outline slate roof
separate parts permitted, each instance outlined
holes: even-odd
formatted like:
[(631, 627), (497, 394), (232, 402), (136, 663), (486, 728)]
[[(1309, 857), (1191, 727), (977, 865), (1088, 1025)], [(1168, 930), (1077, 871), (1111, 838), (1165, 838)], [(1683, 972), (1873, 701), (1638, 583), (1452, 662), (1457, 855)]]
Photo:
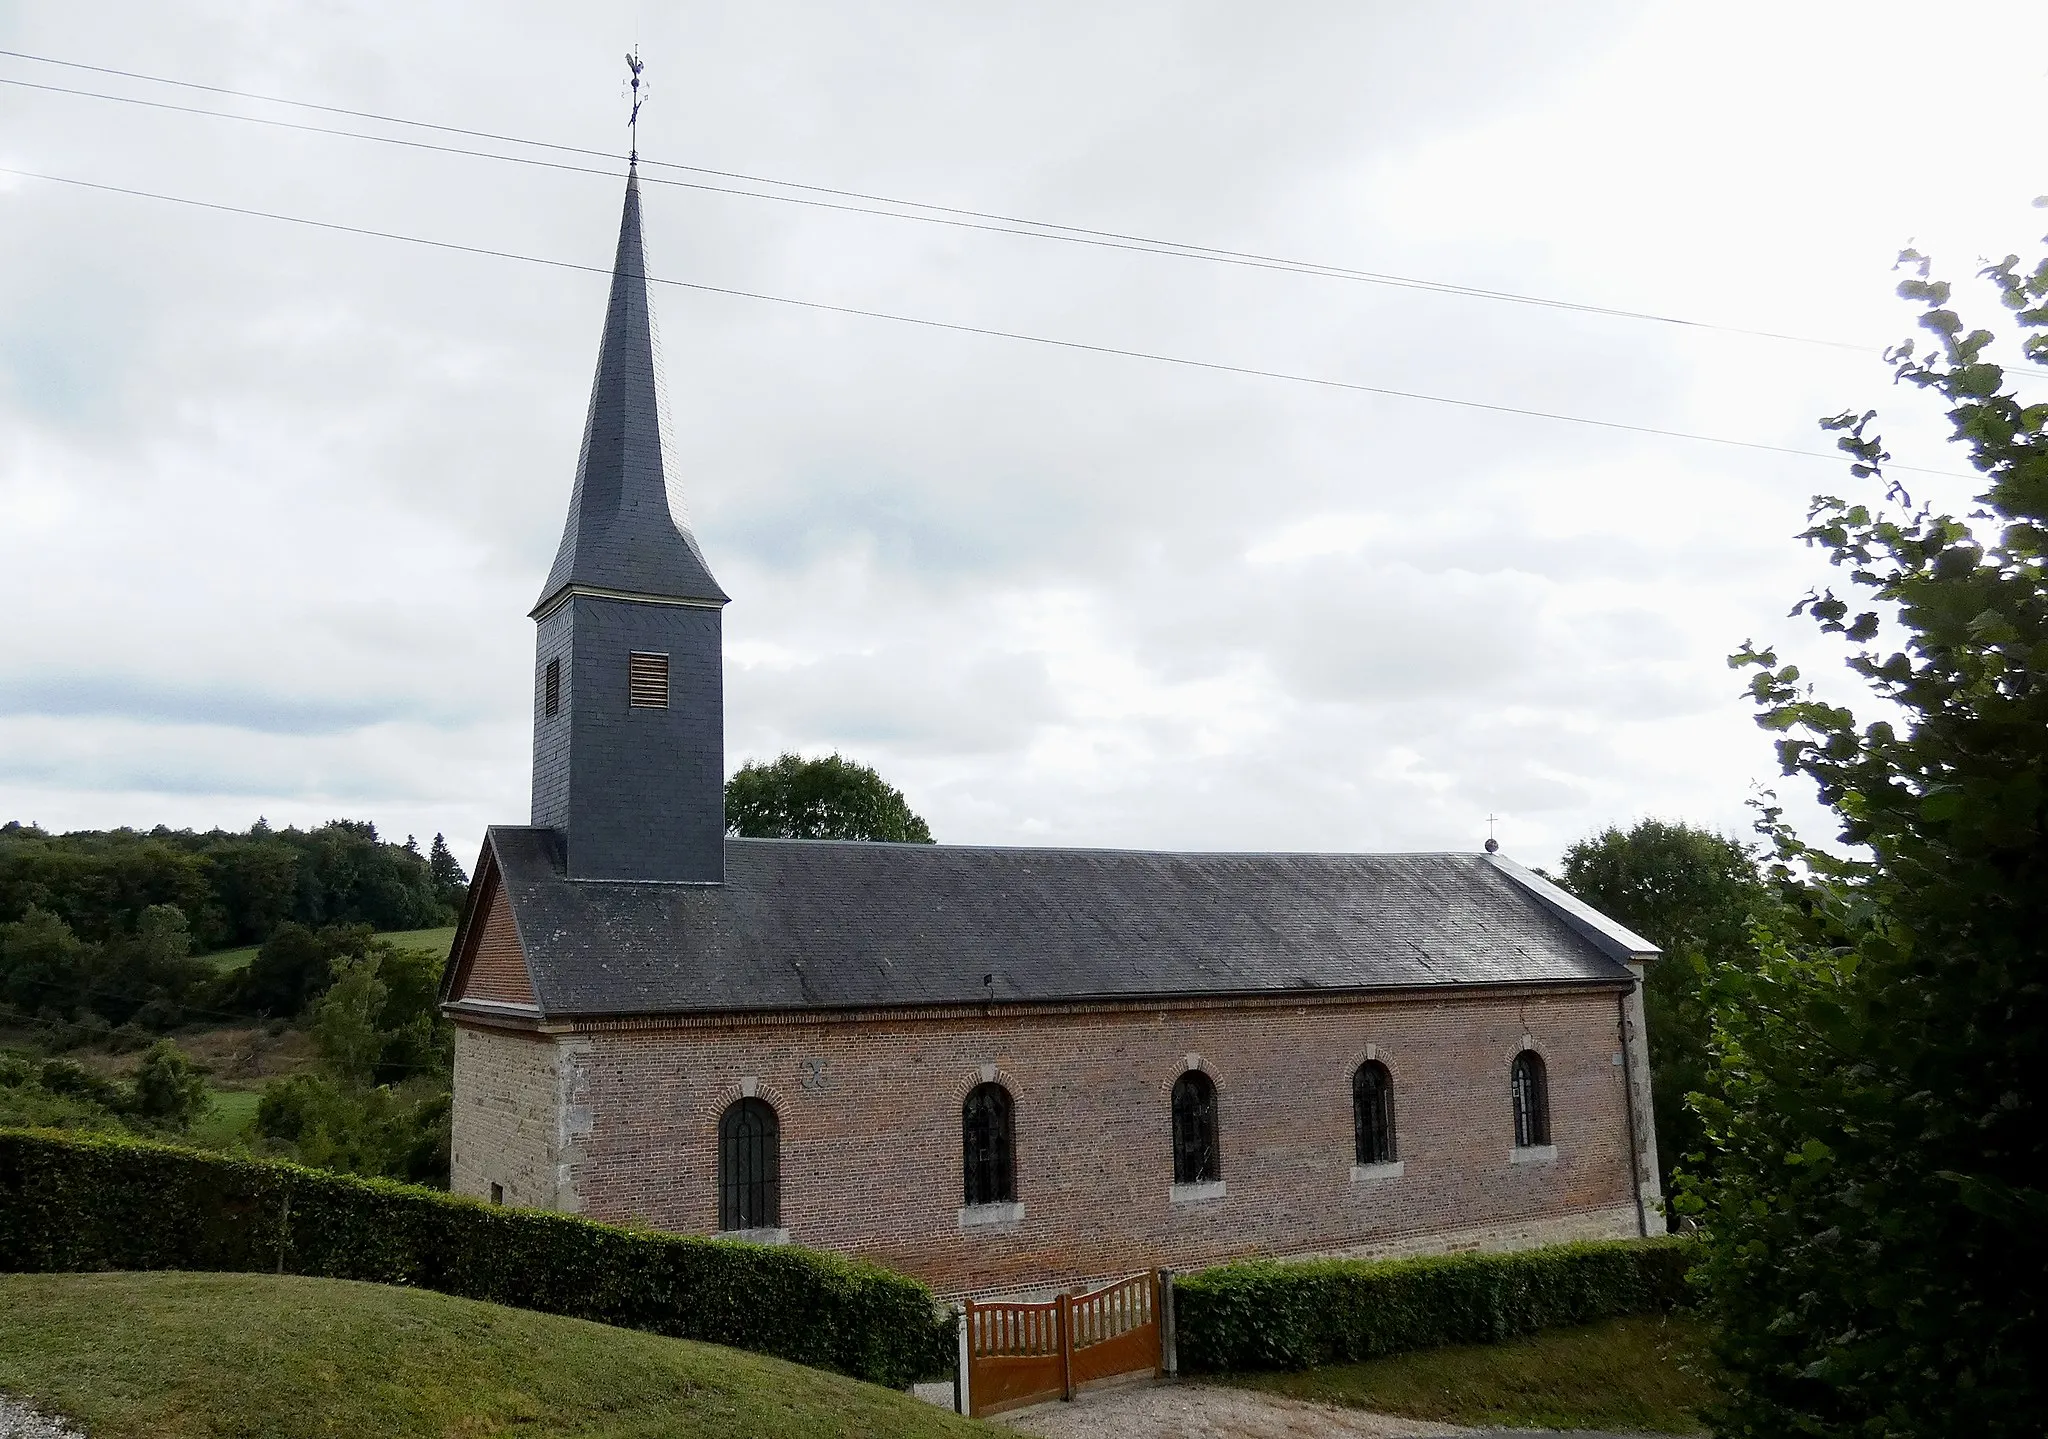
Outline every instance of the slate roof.
[(536, 614), (569, 586), (722, 605), (728, 599), (711, 574), (695, 538), (670, 510), (664, 464), (658, 348), (647, 289), (636, 166), (629, 174), (605, 323), (570, 508), (560, 546), (536, 607)]
[(555, 830), (493, 826), (486, 844), (508, 899), (542, 1014), (589, 1017), (1189, 996), (1264, 995), (1519, 983), (1628, 983), (1624, 960), (1653, 957), (1655, 947), (1499, 856), (1456, 854), (1205, 854), (727, 839), (724, 885), (567, 880)]

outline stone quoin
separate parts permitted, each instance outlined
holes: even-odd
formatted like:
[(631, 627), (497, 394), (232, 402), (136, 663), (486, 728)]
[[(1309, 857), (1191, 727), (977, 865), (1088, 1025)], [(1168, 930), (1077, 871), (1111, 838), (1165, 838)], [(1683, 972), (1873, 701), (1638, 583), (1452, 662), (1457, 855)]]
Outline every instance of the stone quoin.
[(1661, 1231), (1641, 989), (1654, 946), (1499, 854), (1210, 854), (878, 844), (728, 838), (723, 808), (722, 591), (677, 509), (634, 168), (630, 172), (599, 358), (563, 542), (532, 615), (537, 623), (532, 823), (489, 830), (443, 981), (442, 1005), (456, 1026), (452, 1185), (456, 1192), (678, 1231), (812, 1245), (877, 1259), (953, 1295), (1028, 1291), (1162, 1265), (1180, 1269), (1251, 1255), (1405, 1254)]

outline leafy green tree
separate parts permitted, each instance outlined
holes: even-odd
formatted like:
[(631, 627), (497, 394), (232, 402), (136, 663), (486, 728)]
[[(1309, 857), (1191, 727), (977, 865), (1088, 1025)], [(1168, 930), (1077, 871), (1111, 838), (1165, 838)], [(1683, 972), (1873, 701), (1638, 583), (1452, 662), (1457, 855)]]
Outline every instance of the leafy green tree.
[(252, 1012), (282, 1019), (295, 1018), (332, 986), (338, 965), (367, 953), (375, 939), (369, 925), (335, 925), (314, 930), (291, 921), (278, 926), (239, 978), (233, 996), (239, 1006)]
[(67, 1012), (87, 999), (90, 948), (81, 942), (61, 916), (33, 904), (20, 919), (0, 927), (0, 996), (24, 1013)]
[(184, 1131), (213, 1107), (205, 1076), (194, 1067), (188, 1057), (171, 1040), (160, 1040), (146, 1052), (134, 1078), (134, 1112), (146, 1122), (167, 1128)]
[(378, 1023), (389, 990), (377, 979), (381, 948), (343, 960), (333, 984), (314, 1006), (312, 1034), (329, 1071), (345, 1085), (358, 1088), (371, 1086), (387, 1040)]
[[(1985, 330), (1967, 328), (1919, 255), (1905, 254), (1917, 273), (1900, 287), (1936, 340), (1923, 355), (1910, 342), (1892, 351), (1898, 381), (1941, 396), (1962, 451), (1984, 479), (1974, 512), (1962, 519), (1915, 504), (1894, 479), (1879, 505), (1821, 496), (1803, 537), (1844, 573), (1848, 596), (1823, 588), (1795, 607), (1846, 648), (1848, 668), (1877, 701), (1867, 722), (1817, 694), (1769, 648), (1738, 653), (1785, 772), (1809, 778), (1841, 824), (1838, 849), (1804, 843), (1774, 811), (1764, 815), (1780, 867), (1812, 876), (1810, 907), (1782, 921), (1755, 968), (1727, 967), (1715, 973), (1717, 1071), (1706, 1116), (1720, 1152), (1713, 1177), (1679, 1196), (1710, 1236), (1704, 1275), (1733, 1391), (1718, 1432), (1738, 1436), (2039, 1436), (2047, 1407), (2048, 1115), (2043, 1106), (2048, 1048), (2048, 404), (2017, 396)], [(2023, 364), (2048, 365), (2048, 260), (2025, 273), (2013, 257), (1984, 271), (2020, 326)], [(1866, 486), (1884, 482), (1889, 459), (1867, 413), (1828, 420)]]
[(442, 902), (452, 910), (459, 911), (466, 897), (469, 878), (447, 844), (444, 835), (436, 833), (431, 844), (428, 860), (429, 873)]
[(1708, 974), (1714, 966), (1746, 963), (1752, 951), (1750, 925), (1776, 909), (1774, 894), (1763, 880), (1752, 845), (1686, 824), (1647, 819), (1625, 832), (1614, 826), (1572, 846), (1564, 853), (1560, 876), (1567, 889), (1659, 945), (1663, 956), (1648, 967), (1644, 997), (1660, 1167), (1668, 1197), (1681, 1164), (1711, 1164), (1704, 1125), (1686, 1097), (1708, 1085), (1711, 1017), (1705, 996)]
[(796, 754), (785, 754), (769, 764), (750, 763), (741, 767), (727, 783), (725, 805), (729, 833), (739, 836), (933, 843), (928, 825), (910, 809), (904, 796), (871, 768), (835, 755), (810, 761)]

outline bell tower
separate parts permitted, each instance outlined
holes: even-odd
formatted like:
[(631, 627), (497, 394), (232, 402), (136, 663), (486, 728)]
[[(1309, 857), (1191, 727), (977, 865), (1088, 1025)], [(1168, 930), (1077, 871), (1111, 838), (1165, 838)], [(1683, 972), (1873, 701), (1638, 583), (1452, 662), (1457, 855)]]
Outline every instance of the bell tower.
[(538, 628), (534, 691), (532, 822), (563, 834), (570, 879), (722, 883), (725, 824), (723, 807), (722, 608), (727, 602), (690, 531), (670, 506), (659, 353), (647, 292), (636, 153), (629, 170), (609, 300), (577, 471), (560, 548), (532, 616)]

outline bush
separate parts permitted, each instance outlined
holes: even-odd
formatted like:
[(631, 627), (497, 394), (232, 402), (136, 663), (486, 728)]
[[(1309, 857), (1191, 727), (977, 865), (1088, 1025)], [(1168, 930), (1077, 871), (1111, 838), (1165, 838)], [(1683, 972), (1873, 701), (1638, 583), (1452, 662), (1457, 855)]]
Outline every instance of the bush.
[(1180, 1367), (1193, 1371), (1298, 1369), (1450, 1344), (1495, 1342), (1547, 1328), (1585, 1324), (1612, 1317), (1669, 1311), (1684, 1301), (1693, 1248), (1687, 1240), (1663, 1236), (1655, 1239), (1566, 1244), (1524, 1251), (1385, 1261), (1247, 1262), (1201, 1271), (1175, 1280), (1175, 1317)]
[(939, 1319), (931, 1293), (913, 1280), (865, 1263), (811, 1251), (629, 1230), (539, 1211), (507, 1209), (386, 1181), (356, 1179), (275, 1162), (232, 1159), (135, 1140), (0, 1130), (0, 1272), (172, 1269), (288, 1273), (396, 1284), (760, 1352), (900, 1388), (951, 1362), (951, 1325)]
[(187, 1130), (214, 1107), (204, 1075), (195, 1068), (187, 1056), (171, 1040), (160, 1040), (149, 1049), (135, 1075), (133, 1102), (135, 1113), (145, 1121), (170, 1129)]

